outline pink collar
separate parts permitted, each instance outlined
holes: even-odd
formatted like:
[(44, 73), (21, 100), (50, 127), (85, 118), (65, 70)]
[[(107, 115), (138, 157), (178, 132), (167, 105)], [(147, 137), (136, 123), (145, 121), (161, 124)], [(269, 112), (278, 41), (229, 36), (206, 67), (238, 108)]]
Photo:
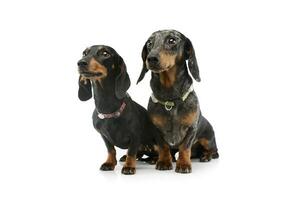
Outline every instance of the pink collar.
[(98, 114), (98, 118), (103, 119), (114, 118), (118, 118), (122, 113), (126, 106), (126, 105), (125, 101), (124, 101), (119, 109), (120, 110), (118, 110), (115, 112), (106, 114), (102, 113), (99, 113), (97, 109), (96, 109)]

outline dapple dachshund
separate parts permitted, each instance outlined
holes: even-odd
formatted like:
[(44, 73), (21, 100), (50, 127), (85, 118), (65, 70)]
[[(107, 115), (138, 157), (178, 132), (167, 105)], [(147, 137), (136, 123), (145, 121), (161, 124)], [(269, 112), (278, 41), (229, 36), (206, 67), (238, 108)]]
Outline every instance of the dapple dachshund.
[(174, 30), (162, 30), (153, 33), (149, 38), (145, 44), (142, 51), (143, 67), (137, 83), (143, 79), (147, 71), (151, 69), (151, 81), (150, 83), (153, 94), (149, 100), (148, 111), (151, 119), (155, 126), (159, 128), (166, 143), (162, 148), (159, 148), (159, 158), (156, 165), (156, 169), (163, 170), (168, 170), (172, 168), (170, 149), (179, 149), (179, 156), (176, 163), (176, 172), (183, 173), (191, 173), (191, 158), (199, 158), (202, 163), (219, 157), (215, 139), (214, 131), (211, 125), (202, 115), (197, 97), (192, 85), (193, 81), (190, 75), (198, 82), (200, 82), (199, 71), (194, 49), (190, 40), (181, 33)]

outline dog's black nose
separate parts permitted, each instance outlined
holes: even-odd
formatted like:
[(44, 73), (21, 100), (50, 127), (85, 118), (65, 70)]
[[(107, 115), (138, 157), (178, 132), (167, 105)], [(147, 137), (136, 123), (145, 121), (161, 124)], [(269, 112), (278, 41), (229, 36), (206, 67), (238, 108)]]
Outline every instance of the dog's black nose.
[(88, 63), (84, 60), (79, 60), (78, 63), (77, 63), (80, 68), (83, 68), (88, 66)]
[(159, 61), (157, 57), (153, 56), (149, 57), (148, 56), (147, 60), (150, 65), (154, 65), (158, 64)]

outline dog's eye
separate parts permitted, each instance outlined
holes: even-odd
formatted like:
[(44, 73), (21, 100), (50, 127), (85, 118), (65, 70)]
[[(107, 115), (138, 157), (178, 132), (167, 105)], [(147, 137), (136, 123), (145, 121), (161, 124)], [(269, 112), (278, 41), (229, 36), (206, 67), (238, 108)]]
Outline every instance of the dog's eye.
[(169, 38), (168, 40), (168, 44), (174, 45), (176, 43), (176, 39), (174, 38)]
[(86, 51), (83, 51), (82, 55), (83, 53), (83, 56), (87, 56), (88, 52), (88, 50), (84, 50)]
[(108, 58), (106, 57), (110, 57), (110, 55), (105, 49), (104, 51), (98, 50), (97, 54), (98, 56), (102, 56)]
[(103, 51), (102, 54), (104, 57), (109, 57), (110, 55), (107, 51)]
[(146, 48), (151, 48), (152, 44), (151, 40), (150, 42), (149, 40), (146, 45), (148, 47)]

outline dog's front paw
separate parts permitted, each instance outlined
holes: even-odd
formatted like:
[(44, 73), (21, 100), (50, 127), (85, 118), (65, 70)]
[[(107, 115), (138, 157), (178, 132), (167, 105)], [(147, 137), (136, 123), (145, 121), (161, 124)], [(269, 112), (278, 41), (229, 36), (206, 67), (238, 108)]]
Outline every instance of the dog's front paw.
[(122, 169), (122, 174), (127, 175), (132, 175), (136, 173), (136, 168), (132, 167), (128, 167), (124, 166)]
[(192, 171), (191, 164), (181, 164), (177, 163), (176, 166), (175, 172), (180, 173), (191, 173)]
[(172, 167), (172, 162), (170, 161), (157, 161), (156, 165), (156, 169), (159, 170), (172, 170), (173, 166)]
[(100, 170), (105, 171), (110, 171), (114, 170), (115, 166), (115, 164), (106, 162), (102, 164), (100, 168)]

